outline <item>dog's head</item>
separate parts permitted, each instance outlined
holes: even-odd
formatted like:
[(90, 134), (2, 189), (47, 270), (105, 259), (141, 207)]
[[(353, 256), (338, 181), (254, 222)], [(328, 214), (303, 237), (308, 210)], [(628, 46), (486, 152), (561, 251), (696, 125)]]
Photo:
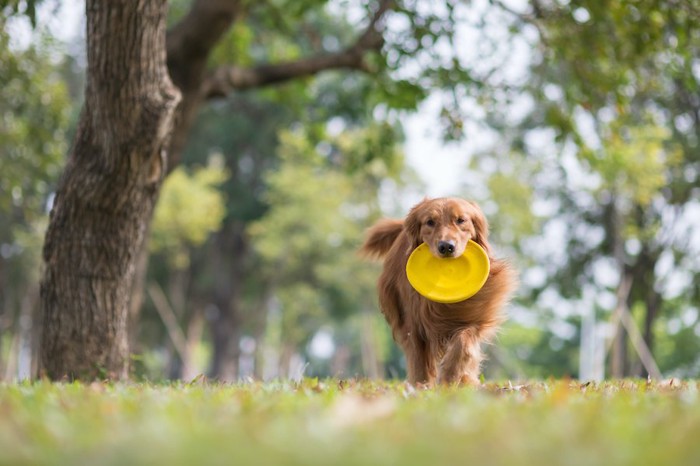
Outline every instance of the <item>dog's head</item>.
[(475, 203), (457, 198), (441, 198), (437, 199), (425, 199), (411, 209), (405, 221), (404, 226), (412, 242), (413, 249), (425, 241), (434, 256), (442, 258), (447, 257), (458, 257), (463, 254), (467, 244), (470, 239), (482, 246), (486, 252), (490, 254), (490, 247), (488, 243), (488, 224), (480, 208)]

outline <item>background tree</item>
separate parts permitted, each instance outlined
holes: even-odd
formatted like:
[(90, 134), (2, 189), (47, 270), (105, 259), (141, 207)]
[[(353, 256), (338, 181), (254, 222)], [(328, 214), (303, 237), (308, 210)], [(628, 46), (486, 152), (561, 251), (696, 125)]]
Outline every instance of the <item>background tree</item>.
[[(238, 377), (239, 344), (243, 336), (261, 342), (265, 334), (266, 284), (259, 277), (260, 262), (251, 246), (247, 225), (264, 215), (270, 204), (265, 201), (266, 183), (263, 174), (278, 167), (277, 150), (280, 128), (303, 125), (309, 134), (323, 132), (329, 120), (335, 119), (336, 124), (363, 125), (365, 120), (372, 120), (372, 108), (380, 104), (383, 91), (374, 78), (339, 72), (330, 72), (313, 80), (295, 81), (259, 92), (236, 93), (203, 111), (196, 123), (181, 161), (186, 164), (196, 164), (211, 151), (221, 152), (231, 176), (224, 186), (228, 198), (237, 200), (228, 204), (223, 226), (193, 263), (191, 275), (198, 278), (192, 290), (192, 299), (210, 302), (207, 314), (212, 344), (210, 376), (233, 381)], [(231, 31), (231, 39), (214, 52), (216, 62), (226, 62), (234, 59), (247, 63), (253, 61), (252, 53), (256, 51), (259, 60), (278, 60), (280, 55), (293, 57), (320, 52), (321, 37), (351, 42), (357, 33), (345, 18), (318, 10), (306, 13), (308, 18), (297, 25), (290, 23), (274, 29), (268, 29), (266, 16), (251, 18)]]
[[(659, 318), (667, 319), (680, 312), (691, 332), (697, 321), (696, 266), (691, 258), (696, 256), (698, 245), (690, 238), (698, 227), (690, 212), (696, 210), (698, 178), (696, 174), (698, 130), (698, 75), (693, 70), (700, 39), (697, 8), (690, 4), (677, 5), (671, 2), (594, 2), (580, 1), (561, 6), (534, 2), (522, 12), (512, 11), (514, 25), (537, 35), (541, 51), (532, 56), (529, 82), (523, 86), (486, 86), (493, 111), (487, 121), (500, 135), (511, 134), (502, 150), (526, 156), (507, 160), (496, 168), (481, 167), (492, 172), (489, 194), (497, 205), (508, 206), (514, 186), (523, 186), (521, 208), (533, 213), (538, 227), (515, 230), (514, 245), (534, 267), (526, 277), (536, 307), (547, 309), (550, 331), (542, 337), (561, 341), (560, 349), (576, 355), (581, 319), (609, 319), (617, 329), (610, 362), (611, 376), (646, 374), (620, 323), (618, 312), (611, 316), (612, 309), (630, 309), (644, 339), (633, 343), (655, 349), (655, 334), (660, 333)], [(516, 100), (528, 112), (501, 113), (510, 99)], [(504, 212), (505, 221), (513, 222), (512, 211)], [(502, 180), (507, 180), (511, 188), (504, 188)]]
[(189, 300), (192, 286), (191, 263), (194, 250), (203, 245), (211, 234), (220, 230), (225, 213), (225, 199), (219, 187), (229, 178), (223, 164), (223, 156), (214, 153), (209, 159), (207, 167), (196, 167), (190, 175), (182, 165), (174, 170), (165, 181), (153, 220), (150, 250), (155, 253), (153, 266), (167, 272), (166, 293), (154, 280), (147, 284), (148, 292), (165, 327), (174, 355), (169, 373), (169, 377), (190, 380), (200, 373), (195, 366), (194, 353), (202, 335), (204, 314), (203, 304)]
[[(269, 295), (273, 298), (281, 319), (280, 332), (281, 343), (280, 374), (290, 374), (290, 358), (296, 352), (303, 351), (318, 329), (330, 321), (341, 322), (356, 314), (364, 316), (365, 332), (359, 332), (364, 374), (376, 377), (383, 375), (381, 353), (373, 326), (381, 323), (375, 309), (374, 276), (375, 268), (363, 262), (356, 254), (364, 229), (380, 214), (377, 198), (381, 180), (398, 175), (401, 159), (395, 145), (395, 132), (390, 126), (379, 125), (343, 132), (341, 136), (320, 135), (320, 140), (299, 134), (287, 133), (283, 136), (280, 149), (281, 163), (279, 169), (267, 175), (268, 190), (266, 198), (272, 208), (249, 228), (254, 247), (264, 262), (263, 275)], [(339, 371), (347, 368), (335, 367)]]
[[(6, 28), (6, 19), (0, 18), (0, 107), (2, 114), (0, 118), (0, 233), (0, 377), (18, 372), (22, 378), (30, 377), (32, 356), (36, 349), (36, 329), (33, 325), (39, 292), (37, 283), (40, 261), (39, 249), (46, 225), (45, 215), (51, 189), (59, 173), (62, 156), (67, 147), (66, 139), (69, 120), (69, 105), (67, 89), (58, 71), (59, 48), (50, 38), (46, 31), (40, 30), (26, 46), (11, 39)], [(4, 340), (5, 335), (15, 336)]]

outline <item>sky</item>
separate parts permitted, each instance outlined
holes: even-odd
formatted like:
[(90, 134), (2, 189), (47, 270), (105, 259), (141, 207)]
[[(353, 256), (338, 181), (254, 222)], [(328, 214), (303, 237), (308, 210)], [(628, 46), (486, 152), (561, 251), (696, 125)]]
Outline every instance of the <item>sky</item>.
[(417, 173), (426, 184), (425, 195), (429, 197), (438, 197), (454, 195), (458, 195), (466, 173), (466, 168), (471, 158), (472, 151), (466, 142), (444, 144), (440, 133), (437, 103), (436, 99), (429, 99), (420, 105), (417, 112), (408, 116), (403, 119), (406, 141), (404, 146), (406, 161)]

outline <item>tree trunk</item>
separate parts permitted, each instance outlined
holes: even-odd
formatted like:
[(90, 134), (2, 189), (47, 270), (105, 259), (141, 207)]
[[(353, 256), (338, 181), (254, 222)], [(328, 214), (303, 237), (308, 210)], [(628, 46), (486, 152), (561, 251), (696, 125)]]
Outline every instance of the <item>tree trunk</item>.
[(204, 316), (201, 308), (195, 308), (187, 324), (186, 339), (186, 344), (185, 355), (183, 359), (182, 379), (186, 381), (191, 381), (201, 373), (195, 363), (196, 349), (201, 342), (204, 326)]
[(281, 345), (279, 358), (278, 365), (278, 372), (277, 377), (281, 379), (288, 379), (292, 376), (291, 372), (292, 368), (292, 359), (295, 353), (295, 346), (289, 343), (282, 343)]
[(611, 202), (609, 206), (607, 219), (609, 232), (612, 237), (612, 251), (620, 277), (620, 281), (617, 292), (617, 304), (615, 313), (619, 319), (617, 322), (615, 332), (610, 363), (610, 374), (612, 378), (623, 378), (627, 372), (627, 334), (621, 320), (621, 315), (624, 311), (624, 309), (629, 303), (629, 292), (633, 277), (629, 277), (625, 264), (625, 258), (623, 232), (623, 220), (618, 206), (619, 200), (616, 194), (613, 191)]
[[(646, 305), (646, 312), (644, 326), (644, 333), (643, 337), (646, 344), (652, 354), (654, 353), (654, 334), (653, 329), (654, 323), (659, 312), (660, 302), (660, 296), (652, 290), (647, 298)], [(645, 370), (641, 375), (645, 378), (648, 374)]]
[(37, 365), (37, 361), (38, 333), (37, 329), (39, 320), (37, 317), (37, 307), (39, 296), (39, 288), (38, 283), (31, 283), (24, 291), (20, 306), (20, 312), (17, 329), (18, 342), (17, 349), (17, 369), (16, 376), (19, 381), (32, 379), (36, 375)]
[(254, 380), (264, 380), (265, 356), (266, 344), (265, 337), (267, 329), (268, 311), (270, 307), (270, 302), (271, 298), (269, 292), (266, 288), (262, 295), (259, 305), (253, 317), (254, 321), (252, 326), (253, 328), (253, 337), (255, 341), (253, 376)]
[(238, 369), (240, 353), (239, 345), (241, 334), (238, 320), (232, 311), (231, 301), (228, 301), (228, 308), (224, 307), (224, 302), (216, 306), (220, 309), (217, 316), (211, 323), (211, 333), (213, 341), (213, 351), (210, 370), (210, 377), (219, 381), (232, 382), (237, 380), (238, 376)]
[(243, 233), (243, 226), (235, 222), (229, 227), (217, 233), (215, 240), (212, 261), (216, 274), (214, 295), (218, 312), (211, 320), (211, 333), (213, 340), (213, 350), (210, 371), (210, 376), (218, 380), (227, 381), (235, 381), (238, 377), (238, 365), (240, 353), (241, 324), (242, 320), (241, 309), (241, 296), (244, 277), (244, 259), (248, 249)]
[(6, 280), (5, 267), (5, 262), (0, 255), (0, 380), (2, 380), (2, 376), (6, 363), (3, 359), (3, 339), (6, 333), (12, 324), (11, 318), (9, 314), (10, 310), (9, 287)]
[(171, 83), (166, 66), (165, 39), (167, 1), (87, 0), (87, 79), (85, 104), (67, 165), (60, 181), (44, 245), (45, 270), (41, 287), (42, 340), (41, 349), (41, 372), (52, 379), (127, 378), (129, 360), (127, 322), (135, 268), (164, 172), (174, 110), (180, 98), (179, 92)]
[(610, 376), (615, 379), (623, 378), (625, 374), (626, 350), (626, 334), (624, 329), (620, 323), (616, 331), (611, 361)]
[[(645, 262), (645, 268), (644, 272), (647, 278), (646, 288), (644, 292), (645, 315), (643, 339), (652, 355), (654, 354), (654, 323), (660, 311), (662, 303), (661, 296), (654, 286), (655, 275), (654, 271), (658, 258), (658, 254), (649, 253)], [(646, 369), (643, 369), (640, 375), (645, 378), (650, 375)]]
[(364, 374), (368, 379), (377, 379), (381, 378), (382, 372), (381, 362), (378, 356), (378, 344), (374, 327), (373, 316), (366, 310), (362, 312), (361, 321), (362, 330), (360, 336), (361, 355)]
[(129, 347), (132, 354), (140, 354), (141, 352), (139, 337), (141, 310), (145, 297), (145, 288), (148, 265), (149, 254), (148, 247), (148, 239), (150, 236), (150, 228), (145, 234), (145, 238), (139, 251), (134, 272), (133, 282), (129, 300), (129, 306), (127, 328)]
[[(634, 278), (635, 287), (633, 295), (636, 302), (642, 302), (644, 306), (644, 323), (642, 338), (653, 360), (654, 344), (653, 326), (662, 306), (662, 297), (655, 287), (656, 277), (655, 269), (660, 255), (660, 250), (653, 238), (647, 238), (642, 242), (642, 246), (631, 271)], [(648, 226), (647, 214), (646, 210), (638, 206), (635, 212), (635, 222), (640, 231), (644, 231)], [(631, 374), (646, 378), (650, 376), (654, 378), (655, 374), (650, 374), (644, 364), (639, 364)]]

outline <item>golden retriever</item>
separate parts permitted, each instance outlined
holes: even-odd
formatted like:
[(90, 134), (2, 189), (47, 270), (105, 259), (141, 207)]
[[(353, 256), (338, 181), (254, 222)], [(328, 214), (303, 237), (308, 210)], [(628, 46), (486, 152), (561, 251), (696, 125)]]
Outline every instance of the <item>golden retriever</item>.
[[(480, 364), (482, 360), (481, 343), (490, 341), (505, 318), (502, 310), (516, 286), (516, 274), (506, 261), (494, 258), (488, 240), (488, 224), (478, 204), (457, 198), (424, 199), (412, 208), (405, 220), (383, 219), (370, 228), (360, 252), (367, 257), (384, 258), (384, 268), (378, 282), (380, 307), (392, 330), (393, 336), (406, 356), (408, 382), (414, 385), (431, 386), (436, 382), (446, 384), (479, 384)], [(433, 255), (443, 258), (458, 257), (463, 253), (470, 239), (476, 242), (487, 252), (490, 262), (490, 274), (484, 286), (471, 298), (452, 304), (434, 302), (420, 295), (409, 283), (406, 274), (406, 263), (414, 249), (425, 241)]]

